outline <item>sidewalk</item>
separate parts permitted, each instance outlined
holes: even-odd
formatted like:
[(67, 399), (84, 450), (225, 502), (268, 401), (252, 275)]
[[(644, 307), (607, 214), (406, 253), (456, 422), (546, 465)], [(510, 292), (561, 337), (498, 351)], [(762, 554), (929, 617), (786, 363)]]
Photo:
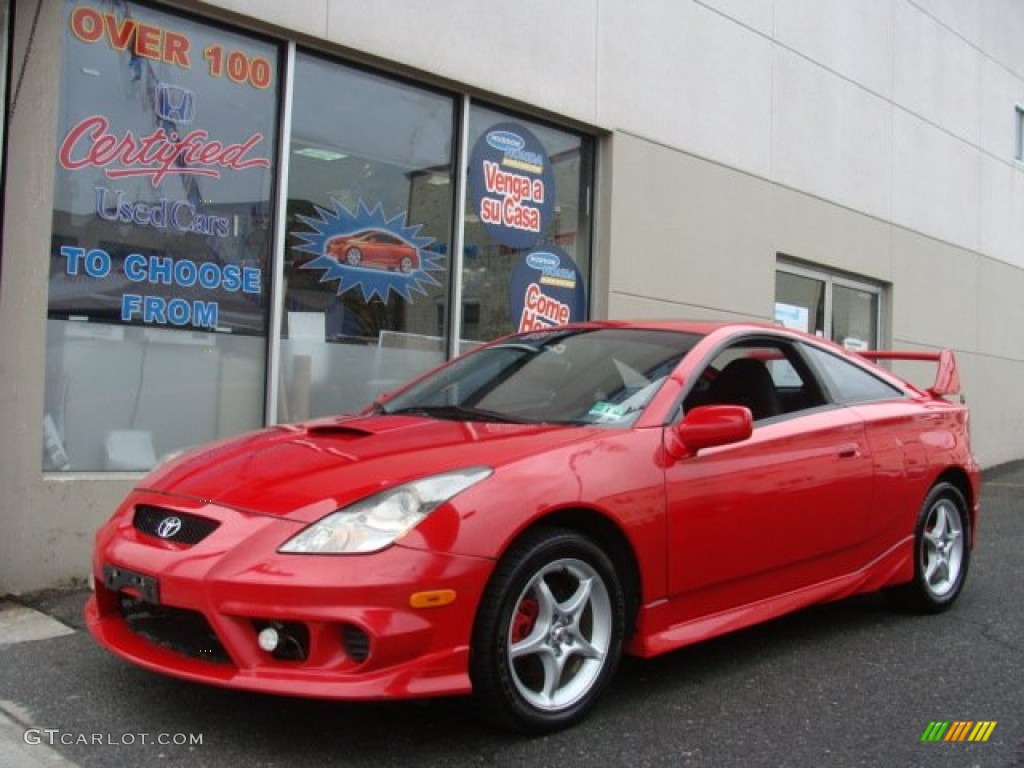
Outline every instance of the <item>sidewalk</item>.
[[(66, 759), (40, 739), (38, 744), (34, 730), (42, 727), (32, 721), (31, 713), (23, 711), (13, 702), (0, 699), (0, 766), (15, 768), (75, 768), (75, 764)], [(9, 600), (0, 600), (0, 652), (6, 645), (47, 639), (75, 633), (75, 629), (41, 612)], [(81, 604), (82, 596), (68, 594), (62, 599), (68, 611)]]

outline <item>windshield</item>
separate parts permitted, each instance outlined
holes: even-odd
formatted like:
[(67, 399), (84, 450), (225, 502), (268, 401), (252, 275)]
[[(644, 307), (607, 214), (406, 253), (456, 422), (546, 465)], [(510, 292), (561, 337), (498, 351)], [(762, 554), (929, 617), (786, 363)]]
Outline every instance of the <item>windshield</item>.
[(696, 334), (638, 329), (557, 329), (518, 335), (459, 358), (390, 400), (380, 410), (385, 413), (414, 413), (450, 419), (630, 426), (635, 421), (668, 375), (699, 338)]

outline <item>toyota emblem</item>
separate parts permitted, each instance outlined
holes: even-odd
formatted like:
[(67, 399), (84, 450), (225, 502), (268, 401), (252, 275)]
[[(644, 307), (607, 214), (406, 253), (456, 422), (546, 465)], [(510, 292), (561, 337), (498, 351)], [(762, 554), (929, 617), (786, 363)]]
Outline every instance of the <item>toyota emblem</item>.
[(182, 529), (182, 520), (176, 516), (170, 516), (161, 520), (156, 529), (157, 535), (162, 538), (169, 539), (175, 536)]

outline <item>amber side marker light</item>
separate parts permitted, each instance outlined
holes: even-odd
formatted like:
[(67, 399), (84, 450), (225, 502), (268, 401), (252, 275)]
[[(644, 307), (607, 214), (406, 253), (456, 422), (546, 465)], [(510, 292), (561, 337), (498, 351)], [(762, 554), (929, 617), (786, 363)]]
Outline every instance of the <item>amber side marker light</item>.
[(444, 589), (413, 593), (409, 599), (410, 606), (414, 608), (429, 608), (445, 606), (454, 602), (456, 598), (456, 592), (451, 589)]

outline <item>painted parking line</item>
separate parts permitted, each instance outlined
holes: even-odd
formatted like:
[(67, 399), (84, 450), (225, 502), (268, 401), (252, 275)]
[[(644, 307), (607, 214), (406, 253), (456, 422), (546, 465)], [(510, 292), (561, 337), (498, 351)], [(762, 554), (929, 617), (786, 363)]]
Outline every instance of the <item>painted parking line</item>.
[(58, 621), (42, 613), (10, 601), (0, 601), (0, 647), (16, 643), (54, 638), (74, 633), (75, 631)]
[[(75, 764), (66, 759), (56, 751), (38, 740), (31, 738), (32, 729), (24, 723), (31, 722), (31, 717), (13, 702), (0, 700), (0, 766), (17, 766), (21, 768), (75, 768)], [(73, 634), (75, 630), (44, 614), (11, 601), (0, 600), (0, 652), (5, 647), (19, 643), (42, 640)]]
[(0, 765), (21, 768), (76, 768), (76, 764), (69, 761), (55, 750), (31, 737), (32, 730), (8, 715), (6, 710), (13, 705), (8, 702), (0, 702)]

